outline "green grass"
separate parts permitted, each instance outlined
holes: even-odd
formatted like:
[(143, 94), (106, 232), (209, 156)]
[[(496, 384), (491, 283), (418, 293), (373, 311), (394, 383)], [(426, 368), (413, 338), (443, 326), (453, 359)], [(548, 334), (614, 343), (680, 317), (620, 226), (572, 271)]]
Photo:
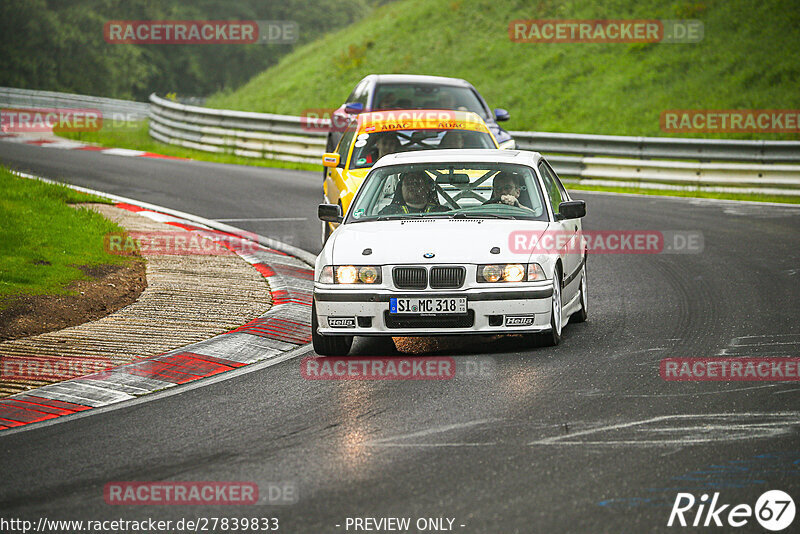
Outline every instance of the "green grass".
[(208, 152), (162, 143), (149, 136), (147, 120), (135, 123), (103, 128), (97, 131), (79, 132), (55, 132), (59, 135), (66, 138), (113, 148), (123, 148), (146, 151), (162, 155), (180, 157), (195, 160), (229, 164), (233, 164), (306, 170), (321, 171), (322, 166), (309, 164), (266, 159), (242, 157), (230, 154), (220, 154)]
[(107, 233), (124, 231), (118, 225), (109, 221), (96, 212), (83, 208), (75, 209), (69, 203), (96, 202), (109, 202), (104, 199), (72, 190), (67, 187), (15, 176), (5, 168), (0, 167), (0, 232), (0, 308), (4, 307), (15, 295), (66, 294), (66, 285), (77, 279), (86, 278), (77, 266), (125, 263), (131, 259), (107, 253), (104, 249), (104, 237)]
[[(682, 0), (666, 2), (655, 0), (614, 0), (598, 3), (557, 0), (498, 2), (494, 0), (403, 0), (382, 6), (360, 22), (299, 48), (234, 92), (215, 95), (206, 102), (209, 107), (298, 115), (308, 108), (338, 108), (361, 77), (371, 73), (401, 73), (452, 76), (468, 79), (483, 95), (491, 106), (509, 109), (511, 117), (506, 129), (599, 134), (669, 136), (660, 129), (660, 112), (672, 109), (799, 109), (800, 51), (800, 12), (794, 0)], [(704, 40), (696, 44), (659, 44), (513, 43), (508, 36), (508, 23), (514, 19), (698, 19), (704, 22)], [(796, 134), (693, 134), (698, 137), (780, 139), (800, 139)]]
[(710, 192), (698, 190), (678, 190), (656, 189), (629, 187), (615, 187), (594, 185), (582, 183), (582, 184), (565, 182), (565, 187), (569, 190), (599, 191), (606, 192), (664, 196), (720, 199), (761, 202), (800, 204), (800, 196), (794, 195), (788, 195), (784, 196), (774, 195), (735, 193)]

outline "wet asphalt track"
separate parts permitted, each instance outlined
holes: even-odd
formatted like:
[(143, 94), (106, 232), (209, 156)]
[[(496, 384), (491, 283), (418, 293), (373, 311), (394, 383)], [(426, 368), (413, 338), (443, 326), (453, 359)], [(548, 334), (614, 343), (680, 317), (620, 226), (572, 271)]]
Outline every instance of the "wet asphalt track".
[[(585, 229), (702, 230), (705, 250), (700, 254), (594, 255), (589, 258), (590, 321), (567, 326), (563, 343), (555, 348), (533, 348), (514, 336), (493, 341), (451, 339), (421, 346), (438, 347), (437, 355), (454, 356), (460, 370), (475, 359), (491, 364), (478, 376), (461, 373), (449, 381), (306, 381), (300, 376), (299, 359), (164, 398), (0, 438), (0, 508), (2, 517), (69, 519), (240, 517), (279, 517), (282, 532), (345, 532), (346, 517), (453, 517), (455, 532), (667, 532), (666, 524), (676, 492), (721, 493), (720, 502), (751, 504), (767, 489), (784, 489), (800, 506), (800, 385), (796, 383), (722, 382), (666, 382), (659, 377), (659, 362), (663, 357), (758, 356), (800, 356), (800, 209), (661, 198), (642, 198), (579, 193), (589, 206)], [(0, 162), (8, 166), (215, 219), (261, 219), (229, 223), (316, 252), (320, 249), (315, 209), (321, 195), (320, 173), (122, 157), (0, 143)], [(232, 507), (110, 506), (103, 501), (103, 486), (110, 481), (167, 479), (271, 482), (290, 481), (300, 494), (297, 504)], [(363, 356), (385, 354), (388, 348), (374, 340), (358, 340), (354, 352)], [(755, 520), (739, 532), (761, 532)]]

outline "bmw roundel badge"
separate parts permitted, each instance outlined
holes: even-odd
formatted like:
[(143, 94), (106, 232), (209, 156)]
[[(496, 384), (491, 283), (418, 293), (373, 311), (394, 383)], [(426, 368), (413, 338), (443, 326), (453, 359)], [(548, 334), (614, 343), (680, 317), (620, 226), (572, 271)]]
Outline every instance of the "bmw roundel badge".
[(423, 257), (427, 259), (433, 258), (435, 255), (435, 254), (431, 252), (428, 252), (423, 254)]

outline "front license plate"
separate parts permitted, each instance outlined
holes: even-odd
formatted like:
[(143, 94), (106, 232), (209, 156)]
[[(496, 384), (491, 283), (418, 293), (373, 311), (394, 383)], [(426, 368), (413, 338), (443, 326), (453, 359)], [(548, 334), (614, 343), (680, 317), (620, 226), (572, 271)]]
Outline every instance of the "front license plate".
[(456, 298), (390, 298), (390, 314), (424, 314), (433, 315), (456, 314), (467, 314), (467, 297), (460, 297)]

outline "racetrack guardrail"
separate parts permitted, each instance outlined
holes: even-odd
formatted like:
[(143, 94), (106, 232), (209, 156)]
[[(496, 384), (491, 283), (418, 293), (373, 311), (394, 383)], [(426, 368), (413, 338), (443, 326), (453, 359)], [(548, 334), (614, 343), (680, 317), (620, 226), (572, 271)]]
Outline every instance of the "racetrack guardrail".
[[(800, 141), (736, 140), (596, 135), (542, 132), (511, 131), (519, 149), (542, 151), (560, 175), (598, 184), (633, 185), (652, 188), (662, 184), (673, 189), (698, 189), (721, 190), (727, 188), (743, 192), (800, 195)], [(149, 116), (149, 135), (161, 142), (209, 152), (234, 154), (239, 156), (318, 164), (325, 149), (326, 133), (306, 126), (302, 117), (287, 115), (226, 110), (187, 105), (151, 95), (150, 104), (59, 93), (0, 88), (0, 105), (15, 107), (89, 107), (118, 111), (129, 110), (139, 117)]]
[(160, 98), (153, 94), (150, 98), (150, 135), (159, 141), (210, 152), (227, 153), (245, 157), (275, 159), (287, 161), (321, 164), (321, 157), (325, 150), (326, 136), (325, 132), (310, 132), (305, 129), (301, 117), (283, 115), (222, 110), (186, 105)]
[[(800, 194), (800, 141), (758, 141), (616, 136), (512, 131), (519, 148), (543, 152), (559, 174), (592, 181), (614, 179), (620, 184), (668, 184), (673, 188), (729, 187), (744, 192), (768, 192), (774, 194)], [(163, 99), (153, 94), (150, 98), (150, 134), (160, 141), (211, 152), (229, 153), (247, 157), (267, 158), (299, 162), (318, 163), (325, 148), (326, 133), (305, 128), (301, 117), (284, 115), (224, 110), (185, 105)]]
[(23, 108), (80, 109), (89, 108), (99, 110), (105, 118), (112, 117), (119, 120), (139, 121), (148, 117), (149, 103), (57, 92), (0, 87), (0, 107), (7, 108)]

